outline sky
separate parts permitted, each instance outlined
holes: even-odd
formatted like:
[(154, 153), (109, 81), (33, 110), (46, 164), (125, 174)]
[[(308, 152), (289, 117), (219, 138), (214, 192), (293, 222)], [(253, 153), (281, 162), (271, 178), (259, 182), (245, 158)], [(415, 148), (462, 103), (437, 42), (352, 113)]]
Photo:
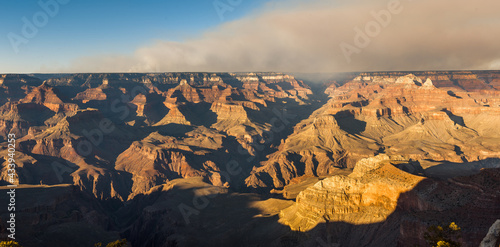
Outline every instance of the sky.
[(313, 73), (320, 72), (325, 73), (361, 71), (500, 69), (500, 1), (488, 0), (467, 1), (462, 0), (268, 0), (28, 0), (24, 1), (1, 1), (0, 6), (0, 73), (62, 73), (97, 72), (218, 72), (271, 71)]

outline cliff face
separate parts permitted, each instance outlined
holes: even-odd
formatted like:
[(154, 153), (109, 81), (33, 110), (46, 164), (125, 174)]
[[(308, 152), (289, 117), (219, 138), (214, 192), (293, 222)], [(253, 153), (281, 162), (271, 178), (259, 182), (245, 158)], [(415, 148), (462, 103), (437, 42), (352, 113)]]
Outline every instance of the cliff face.
[(98, 101), (102, 101), (107, 99), (108, 98), (107, 96), (102, 89), (103, 88), (90, 88), (82, 92), (79, 93), (72, 99), (77, 100), (81, 100), (83, 104), (93, 100)]
[(242, 122), (249, 121), (247, 114), (247, 113), (242, 105), (238, 105), (236, 104), (232, 105), (230, 104), (222, 103), (216, 102), (218, 103), (213, 103), (211, 108), (210, 110), (214, 112), (217, 116), (218, 121), (222, 121), (227, 120), (231, 121)]
[(9, 132), (17, 135), (19, 150), (27, 156), (22, 173), (22, 183), (40, 183), (57, 184), (59, 178), (54, 171), (41, 174), (40, 167), (52, 167), (38, 164), (58, 162), (64, 164), (60, 168), (64, 170), (63, 181), (71, 183), (101, 199), (127, 199), (173, 179), (200, 176), (214, 185), (239, 186), (243, 174), (230, 178), (221, 174), (229, 161), (239, 163), (247, 170), (256, 155), (255, 145), (268, 146), (272, 144), (262, 142), (264, 134), (272, 129), (273, 111), (278, 111), (285, 107), (285, 102), (276, 102), (284, 99), (294, 101), (294, 107), (300, 108), (312, 93), (308, 86), (292, 77), (279, 73), (208, 74), (204, 73), (169, 73), (165, 74), (100, 74), (42, 75), (45, 81), (38, 80), (34, 83), (28, 78), (4, 76), (2, 87), (5, 93), (13, 95), (11, 88), (22, 85), (19, 99), (6, 102), (0, 109), (0, 134), (4, 140)]
[[(205, 73), (135, 74), (81, 74), (47, 79), (41, 86), (25, 83), (25, 96), (17, 102), (8, 102), (1, 107), (0, 134), (15, 133), (21, 137), (26, 135), (27, 152), (58, 157), (74, 163), (84, 158), (86, 164), (99, 167), (100, 162), (84, 157), (75, 156), (75, 146), (89, 138), (81, 133), (80, 128), (90, 131), (95, 128), (99, 129), (98, 122), (105, 117), (120, 125), (126, 122), (128, 134), (123, 138), (116, 135), (103, 135), (103, 142), (91, 152), (104, 160), (106, 169), (113, 170), (118, 156), (131, 157), (126, 151), (134, 141), (142, 140), (153, 132), (174, 126), (202, 127), (216, 131), (228, 140), (234, 138), (238, 156), (250, 155), (244, 163), (248, 171), (253, 167), (245, 182), (247, 187), (261, 189), (283, 188), (294, 178), (302, 176), (322, 176), (335, 174), (341, 168), (353, 168), (358, 160), (378, 154), (403, 155), (405, 159), (458, 162), (471, 162), (498, 156), (498, 136), (495, 123), (500, 120), (500, 94), (494, 88), (498, 76), (494, 73), (478, 72), (421, 72), (410, 74), (395, 72), (381, 73), (363, 73), (346, 83), (336, 83), (328, 89), (331, 99), (318, 110), (295, 126), (292, 134), (285, 139), (269, 157), (254, 158), (266, 148), (276, 147), (276, 140), (268, 141), (270, 133), (274, 134), (282, 123), (289, 124), (284, 128), (291, 129), (288, 119), (283, 119), (284, 107), (298, 109), (309, 100), (312, 92), (307, 85), (292, 76), (276, 73), (209, 74)], [(103, 117), (88, 115), (89, 125), (80, 125), (77, 119), (71, 128), (64, 125), (66, 117), (76, 114), (77, 109), (94, 107)], [(197, 156), (190, 150), (168, 154), (188, 160)], [(174, 173), (182, 177), (191, 174), (203, 175), (208, 173), (199, 167), (195, 172)], [(158, 168), (158, 183), (167, 179), (162, 168)], [(100, 154), (109, 147), (115, 150), (110, 155)], [(5, 77), (5, 87), (12, 84)], [(75, 95), (67, 98), (62, 92)]]
[[(51, 174), (56, 173), (70, 174), (73, 184), (80, 187), (83, 190), (94, 194), (96, 198), (103, 199), (108, 199), (113, 198), (122, 199), (127, 196), (127, 186), (125, 181), (125, 177), (114, 170), (112, 165), (107, 161), (122, 145), (119, 141), (127, 134), (119, 129), (107, 132), (108, 138), (104, 139), (103, 134), (102, 123), (106, 121), (98, 111), (94, 110), (84, 110), (75, 113), (73, 116), (67, 116), (56, 125), (37, 134), (32, 135), (28, 135), (23, 138), (18, 139), (19, 151), (44, 159)], [(39, 174), (33, 180), (48, 183)], [(26, 167), (26, 172), (36, 174), (33, 167)], [(48, 184), (57, 184), (63, 181), (53, 182), (53, 181)]]
[(367, 81), (367, 82), (374, 81), (395, 81), (396, 78), (412, 73), (421, 80), (425, 81), (427, 78), (431, 80), (436, 87), (470, 92), (477, 91), (489, 90), (497, 88), (498, 78), (498, 71), (427, 71), (425, 72), (370, 72), (362, 73), (354, 80)]
[(488, 233), (483, 240), (480, 245), (480, 247), (491, 247), (500, 245), (500, 220), (497, 220), (490, 228), (488, 232)]
[(223, 146), (223, 142), (227, 142), (226, 137), (213, 131), (201, 128), (186, 133), (184, 138), (178, 138), (162, 135), (157, 132), (153, 133), (140, 142), (135, 142), (126, 150), (118, 156), (115, 168), (120, 171), (124, 171), (132, 174), (132, 178), (133, 184), (130, 197), (143, 193), (154, 187), (176, 178), (203, 177), (206, 181), (218, 186), (222, 186), (226, 183), (224, 176), (220, 174), (224, 168), (223, 164), (228, 162), (228, 156)]
[(385, 154), (374, 157), (360, 160), (351, 175), (329, 177), (302, 191), (298, 196), (295, 204), (280, 212), (280, 222), (289, 226), (293, 230), (307, 232), (313, 235), (326, 231), (329, 241), (345, 246), (394, 246), (425, 245), (423, 235), (430, 223), (455, 222), (462, 228), (462, 245), (467, 246), (477, 246), (490, 225), (494, 222), (500, 211), (499, 202), (499, 170), (485, 170), (476, 175), (442, 181), (429, 179), (404, 172), (396, 167), (405, 163), (398, 157), (390, 157)]
[[(0, 107), (0, 136), (4, 137), (10, 133), (14, 133), (19, 138), (28, 134), (31, 127), (49, 125), (62, 119), (64, 115), (70, 114), (78, 110), (78, 104), (63, 102), (57, 94), (55, 89), (43, 83), (41, 86), (31, 86), (33, 87), (24, 86), (25, 97), (16, 102), (17, 101), (10, 101)], [(11, 82), (10, 85), (15, 88), (17, 85)]]
[(312, 229), (320, 222), (329, 221), (335, 222), (340, 221), (353, 224), (367, 224), (385, 221), (389, 215), (395, 211), (400, 194), (407, 192), (417, 185), (423, 178), (403, 172), (390, 163), (390, 157), (386, 155), (380, 155), (373, 158), (362, 159), (358, 163), (352, 174), (348, 176), (335, 176), (327, 178), (304, 190), (297, 196), (295, 205), (281, 212), (282, 222), (290, 226), (292, 230), (308, 231)]
[[(498, 215), (498, 175), (500, 104), (500, 72), (460, 71), (456, 72), (389, 72), (348, 74), (331, 85), (308, 85), (292, 76), (281, 73), (202, 73), (106, 74), (0, 75), (0, 184), (8, 185), (7, 134), (16, 133), (16, 165), (20, 184), (51, 186), (72, 184), (71, 190), (79, 191), (95, 199), (105, 212), (99, 212), (97, 218), (110, 219), (109, 226), (139, 246), (167, 244), (181, 246), (236, 245), (243, 239), (252, 246), (264, 243), (270, 246), (316, 245), (307, 235), (338, 241), (343, 246), (382, 246), (386, 243), (422, 243), (422, 235), (433, 220), (458, 221), (455, 216), (467, 214), (458, 224), (465, 229), (464, 244), (477, 243)], [(187, 223), (180, 207), (181, 203), (188, 205), (194, 224)], [(60, 202), (81, 200), (64, 190)], [(57, 220), (45, 226), (63, 227), (76, 222)], [(297, 202), (273, 198), (268, 192), (292, 199), (297, 197)], [(221, 198), (200, 198), (207, 190), (210, 195), (221, 194)], [(49, 203), (55, 213), (70, 214)], [(37, 225), (31, 230), (41, 232), (43, 228)], [(26, 206), (27, 211), (43, 212)], [(105, 236), (109, 229), (99, 229)], [(37, 188), (29, 193), (42, 193)], [(207, 233), (193, 238), (199, 232)], [(26, 246), (38, 246), (30, 242)]]
[[(451, 91), (436, 87), (430, 76), (424, 80), (418, 76), (411, 74), (395, 78), (393, 74), (372, 75), (362, 75), (342, 86), (332, 89), (329, 102), (316, 111), (307, 119), (295, 126), (293, 134), (288, 137), (261, 167), (255, 169), (245, 182), (249, 188), (281, 188), (294, 178), (304, 175), (313, 175), (318, 176), (332, 174), (334, 167), (345, 167), (352, 168), (359, 159), (382, 153), (393, 155), (401, 155), (407, 159), (464, 162), (476, 161), (499, 156), (499, 133), (493, 130), (500, 119), (500, 105), (484, 103), (488, 98), (488, 102), (496, 102), (498, 95), (494, 90), (486, 93), (478, 92)], [(457, 78), (478, 76), (467, 74), (451, 74)]]
[(20, 103), (31, 103), (45, 106), (52, 111), (56, 113), (62, 112), (71, 112), (76, 111), (79, 107), (75, 104), (62, 102), (64, 101), (56, 94), (56, 90), (52, 87), (45, 83), (40, 86), (35, 88), (30, 92), (26, 96), (24, 99), (20, 100)]

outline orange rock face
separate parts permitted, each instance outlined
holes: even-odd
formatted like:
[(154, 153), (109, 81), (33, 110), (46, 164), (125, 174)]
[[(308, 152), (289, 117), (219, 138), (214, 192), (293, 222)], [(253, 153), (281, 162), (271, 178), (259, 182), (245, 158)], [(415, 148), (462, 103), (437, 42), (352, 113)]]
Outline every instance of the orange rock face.
[[(94, 199), (96, 210), (108, 215), (111, 222), (100, 224), (96, 234), (104, 232), (131, 238), (133, 245), (167, 245), (187, 246), (203, 237), (222, 246), (237, 246), (242, 239), (250, 239), (249, 245), (287, 246), (292, 245), (317, 246), (316, 236), (348, 246), (423, 244), (423, 234), (434, 218), (446, 221), (455, 220), (466, 232), (461, 244), (474, 247), (498, 214), (498, 159), (500, 155), (500, 71), (456, 71), (452, 72), (396, 72), (348, 73), (325, 84), (307, 84), (291, 75), (280, 73), (198, 73), (11, 75), (0, 75), (0, 147), (0, 184), (9, 184), (7, 135), (16, 134), (16, 152), (19, 182), (38, 188), (72, 183), (72, 189)], [(90, 217), (85, 210), (70, 221), (66, 209), (50, 223), (35, 226), (78, 232), (81, 214)], [(186, 211), (193, 216), (193, 226), (186, 222)], [(211, 200), (218, 194), (224, 194), (222, 198)], [(209, 195), (204, 195), (202, 189), (208, 188)], [(36, 213), (40, 210), (23, 207)], [(286, 201), (274, 194), (282, 194)]]
[(85, 92), (78, 93), (74, 100), (80, 100), (84, 103), (86, 103), (92, 100), (101, 101), (102, 101), (107, 99), (107, 95), (105, 94), (101, 88), (91, 88), (84, 91)]
[(401, 76), (397, 73), (364, 73), (340, 87), (328, 88), (331, 99), (326, 104), (296, 126), (293, 134), (289, 136), (261, 167), (256, 168), (246, 180), (247, 187), (258, 188), (282, 188), (293, 178), (305, 175), (315, 175), (319, 176), (331, 174), (336, 166), (352, 168), (359, 159), (382, 153), (393, 155), (402, 155), (408, 159), (459, 162), (476, 161), (500, 156), (500, 137), (497, 131), (492, 130), (498, 126), (500, 105), (489, 103), (498, 101), (498, 92), (490, 87), (488, 91), (484, 92), (475, 87), (465, 87), (472, 92), (438, 87), (431, 78), (444, 80), (447, 75), (452, 80), (466, 80), (471, 85), (478, 82), (480, 75), (467, 72), (441, 75), (422, 73), (418, 76), (411, 74)]
[(45, 84), (44, 84), (39, 87), (34, 88), (22, 101), (21, 99), (21, 103), (36, 103), (40, 104), (44, 103), (55, 104), (61, 104), (63, 103), (61, 99), (56, 95), (53, 89)]
[[(173, 179), (200, 176), (212, 184), (229, 186), (228, 179), (222, 173), (227, 162), (242, 162), (246, 167), (256, 154), (255, 145), (263, 139), (264, 133), (273, 127), (269, 122), (273, 116), (271, 108), (267, 109), (270, 103), (279, 108), (284, 107), (275, 103), (277, 97), (294, 101), (297, 106), (305, 101), (312, 92), (308, 86), (291, 76), (278, 73), (207, 74), (199, 73), (174, 73), (170, 74), (79, 74), (47, 79), (37, 85), (24, 78), (3, 78), (5, 94), (16, 84), (10, 80), (24, 80), (22, 87), (24, 94), (19, 101), (8, 102), (1, 107), (0, 134), (4, 137), (11, 132), (17, 134), (24, 153), (70, 163), (68, 171), (75, 185), (101, 199), (115, 198), (121, 200), (146, 192), (151, 188)], [(125, 173), (132, 173), (132, 180), (126, 181)], [(157, 134), (155, 141), (150, 143), (153, 132)], [(36, 177), (25, 181), (42, 181)], [(240, 153), (236, 158), (231, 158), (233, 153)], [(244, 174), (239, 174), (237, 180), (243, 179)], [(110, 132), (106, 131), (106, 126), (112, 128)], [(170, 135), (175, 136), (171, 141)]]
[(455, 222), (462, 227), (462, 237), (459, 241), (465, 246), (478, 246), (482, 239), (481, 235), (487, 232), (490, 223), (496, 220), (500, 207), (498, 203), (500, 174), (499, 169), (485, 170), (476, 175), (451, 179), (447, 181), (432, 180), (410, 174), (398, 169), (406, 161), (398, 160), (402, 157), (390, 157), (385, 154), (374, 157), (360, 160), (351, 175), (329, 177), (302, 191), (298, 196), (295, 204), (280, 212), (280, 222), (290, 226), (292, 230), (307, 232), (312, 236), (326, 232), (330, 242), (346, 246), (362, 246), (366, 245), (385, 246), (425, 245), (424, 234), (430, 222)]

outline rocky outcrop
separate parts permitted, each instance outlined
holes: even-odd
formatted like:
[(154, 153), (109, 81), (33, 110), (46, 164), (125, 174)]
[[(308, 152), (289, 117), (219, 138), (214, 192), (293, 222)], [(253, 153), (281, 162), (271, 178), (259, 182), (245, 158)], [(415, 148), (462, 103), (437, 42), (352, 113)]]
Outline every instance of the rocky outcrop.
[(168, 103), (165, 103), (165, 105), (168, 109), (168, 112), (162, 120), (155, 124), (157, 126), (165, 125), (173, 123), (176, 124), (187, 125), (191, 125), (191, 124), (187, 119), (186, 117), (181, 111), (177, 105)]
[(86, 103), (90, 101), (103, 101), (107, 99), (107, 95), (103, 92), (102, 88), (90, 88), (82, 92), (77, 94), (76, 97), (73, 98), (74, 100), (78, 100), (85, 104)]
[(15, 134), (17, 138), (21, 138), (27, 134), (31, 126), (35, 126), (44, 125), (45, 121), (55, 116), (53, 111), (43, 105), (31, 103), (16, 103), (10, 102), (0, 107), (0, 136), (6, 137), (9, 133)]
[(217, 116), (218, 121), (225, 120), (235, 121), (239, 122), (243, 122), (248, 121), (248, 117), (246, 112), (243, 106), (242, 105), (232, 104), (223, 103), (219, 102), (214, 102), (210, 110), (214, 112)]
[(75, 111), (79, 108), (76, 104), (66, 103), (58, 96), (55, 89), (45, 83), (40, 86), (35, 88), (30, 92), (26, 96), (24, 99), (20, 100), (20, 103), (30, 103), (35, 104), (42, 105), (46, 107), (56, 113), (61, 112), (71, 112)]
[(167, 98), (175, 98), (177, 102), (178, 101), (185, 102), (197, 103), (201, 102), (200, 96), (197, 89), (189, 85), (186, 80), (181, 80), (180, 85), (170, 90), (166, 93)]
[(399, 195), (409, 191), (424, 178), (402, 172), (390, 163), (391, 159), (386, 154), (377, 157), (360, 160), (350, 176), (335, 176), (327, 178), (306, 189), (297, 196), (296, 205), (282, 211), (280, 215), (283, 223), (289, 225), (292, 230), (308, 231), (314, 228), (321, 221), (341, 221), (353, 224), (367, 224), (384, 221), (397, 208)]
[[(411, 73), (424, 82), (428, 78), (433, 82), (436, 87), (447, 89), (462, 90), (471, 92), (474, 91), (491, 90), (495, 86), (496, 71), (455, 71), (451, 72), (447, 71), (424, 71), (420, 72), (411, 72)], [(410, 72), (366, 72), (361, 74), (354, 80), (361, 81), (390, 81), (395, 82), (395, 78), (397, 78), (409, 74)]]
[(24, 104), (31, 105), (35, 105), (42, 106), (49, 109), (55, 113), (68, 114), (72, 113), (78, 110), (79, 108), (77, 104), (64, 102), (58, 94), (57, 90), (46, 83), (43, 83), (41, 86), (33, 88), (26, 96), (25, 98), (19, 101), (20, 105)]
[(6, 139), (8, 134), (14, 134), (17, 136), (22, 136), (20, 137), (27, 135), (30, 127), (29, 123), (25, 121), (8, 120), (2, 119), (4, 120), (0, 120), (0, 136)]
[[(116, 128), (110, 128), (110, 121), (105, 119), (97, 110), (85, 110), (75, 113), (75, 115), (66, 117), (55, 126), (47, 129), (36, 135), (30, 135), (18, 140), (19, 151), (39, 157), (47, 157), (45, 162), (49, 162), (49, 168), (57, 173), (56, 169), (61, 170), (72, 178), (72, 183), (78, 186), (83, 190), (93, 194), (100, 199), (108, 199), (112, 198), (121, 199), (125, 199), (128, 191), (124, 176), (115, 171), (106, 159), (121, 146), (119, 137), (125, 133)], [(36, 167), (26, 167), (27, 172), (33, 173), (36, 171)], [(41, 181), (44, 179), (38, 176), (34, 181)], [(106, 152), (102, 151), (104, 148)]]
[(495, 247), (500, 245), (500, 220), (497, 220), (490, 228), (486, 236), (483, 240), (480, 245), (480, 247)]
[(8, 86), (6, 87), (13, 86), (37, 86), (41, 85), (43, 81), (40, 79), (36, 77), (31, 75), (17, 74), (3, 74), (1, 75), (0, 76), (0, 86)]
[(346, 246), (396, 246), (421, 245), (425, 244), (423, 236), (428, 226), (434, 222), (456, 222), (462, 229), (461, 243), (465, 246), (477, 246), (482, 239), (481, 232), (485, 232), (498, 215), (500, 209), (498, 184), (500, 177), (499, 169), (483, 170), (480, 174), (444, 181), (434, 180), (410, 174), (398, 169), (396, 165), (406, 162), (397, 157), (390, 157), (385, 154), (374, 157), (360, 160), (351, 175), (328, 177), (303, 191), (297, 196), (296, 204), (280, 212), (280, 222), (289, 226), (293, 230), (306, 232), (310, 235), (322, 234), (325, 230), (330, 242)]
[[(171, 150), (165, 150), (161, 148), (150, 145), (145, 145), (139, 142), (134, 142), (132, 146), (123, 153), (118, 156), (116, 163), (116, 169), (122, 171), (132, 174), (133, 185), (131, 191), (131, 196), (146, 192), (153, 187), (163, 184), (172, 179), (184, 177), (197, 177), (207, 175), (202, 172), (197, 170), (192, 167), (193, 164), (186, 158), (186, 154), (180, 150), (179, 151)], [(175, 139), (165, 140), (167, 142), (176, 143)]]
[[(464, 230), (463, 246), (477, 246), (498, 214), (498, 164), (500, 136), (498, 132), (500, 113), (499, 72), (397, 72), (349, 73), (333, 79), (326, 91), (330, 97), (315, 92), (327, 88), (317, 84), (308, 85), (295, 77), (281, 73), (150, 73), (8, 75), (1, 76), (0, 97), (0, 183), (8, 186), (7, 133), (17, 134), (16, 163), (20, 184), (49, 185), (41, 191), (33, 190), (34, 205), (49, 205), (50, 212), (23, 206), (23, 215), (28, 211), (43, 215), (40, 219), (28, 214), (25, 232), (41, 238), (33, 246), (60, 246), (50, 239), (82, 232), (89, 237), (117, 230), (135, 246), (171, 245), (182, 246), (238, 246), (245, 242), (250, 246), (314, 246), (337, 242), (341, 246), (380, 246), (424, 244), (423, 236), (428, 226), (454, 221)], [(55, 207), (38, 196), (61, 184), (72, 184), (71, 189), (89, 195), (86, 203), (62, 190)], [(73, 222), (70, 217), (83, 217), (93, 210), (98, 211), (96, 218), (105, 219), (106, 230), (88, 221)], [(86, 239), (73, 238), (84, 246), (93, 245)], [(82, 205), (78, 209), (69, 200)], [(279, 193), (288, 200), (277, 199)], [(89, 224), (95, 231), (88, 234)], [(103, 214), (98, 207), (107, 208)]]
[(51, 104), (63, 104), (63, 102), (55, 93), (53, 88), (44, 83), (44, 84), (40, 86), (35, 88), (29, 93), (27, 95), (25, 98), (21, 100), (21, 103), (31, 103), (42, 104), (46, 103)]
[[(125, 201), (128, 196), (146, 192), (150, 188), (176, 178), (184, 177), (201, 176), (210, 183), (223, 186), (227, 182), (221, 174), (221, 166), (230, 160), (229, 150), (238, 154), (233, 160), (249, 159), (244, 164), (252, 161), (251, 157), (256, 155), (255, 143), (261, 145), (264, 133), (271, 130), (272, 109), (267, 109), (270, 102), (274, 109), (284, 107), (284, 102), (277, 104), (275, 98), (290, 99), (297, 102), (305, 103), (312, 92), (307, 85), (291, 76), (279, 73), (236, 73), (232, 74), (182, 73), (160, 74), (85, 74), (63, 75), (39, 75), (45, 81), (39, 85), (24, 84), (25, 95), (21, 100), (4, 105), (0, 116), (1, 132), (4, 137), (9, 133), (15, 133), (24, 138), (19, 140), (20, 150), (35, 160), (33, 164), (41, 163), (37, 157), (47, 157), (71, 164), (70, 177), (74, 184), (102, 199), (115, 198)], [(204, 128), (205, 133), (193, 138), (174, 137), (182, 149), (139, 141), (154, 133), (170, 133), (171, 128), (192, 128), (197, 132)], [(52, 181), (53, 177), (35, 176), (25, 182), (32, 183)], [(26, 176), (36, 173), (35, 165), (26, 165)], [(111, 133), (104, 133), (101, 129), (103, 124), (114, 129)], [(228, 143), (233, 143), (231, 147), (222, 147), (221, 138)], [(127, 161), (132, 159), (143, 166), (134, 166)], [(5, 76), (3, 87), (11, 84)], [(150, 152), (158, 154), (150, 158)], [(87, 110), (78, 110), (79, 106)]]
[(228, 156), (226, 150), (223, 149), (223, 143), (227, 141), (224, 135), (202, 128), (187, 132), (185, 138), (177, 138), (169, 136), (164, 136), (157, 132), (151, 134), (143, 140), (139, 142), (134, 142), (129, 148), (119, 155), (116, 161), (115, 170), (122, 171), (132, 174), (133, 183), (130, 197), (143, 193), (154, 187), (165, 183), (171, 180), (179, 178), (202, 177), (208, 182), (217, 186), (229, 186), (227, 175), (222, 175), (222, 171), (226, 169), (224, 165), (228, 162)]
[[(255, 169), (246, 181), (247, 185), (255, 188), (264, 187), (269, 184), (275, 188), (281, 188), (286, 185), (294, 178), (305, 175), (322, 176), (332, 174), (339, 168), (344, 168), (351, 162), (353, 157), (360, 157), (370, 155), (378, 150), (374, 142), (365, 144), (362, 139), (352, 138), (346, 131), (342, 130), (333, 116), (324, 116), (314, 119), (313, 123), (300, 131), (301, 135), (291, 136), (279, 147), (280, 151), (270, 156), (269, 161), (266, 161), (264, 166)], [(320, 147), (328, 147), (327, 151)], [(369, 145), (375, 146), (371, 150)], [(347, 149), (349, 153), (352, 157), (348, 156)]]
[[(287, 138), (262, 166), (255, 168), (245, 182), (248, 187), (260, 189), (283, 188), (291, 179), (305, 175), (323, 176), (328, 175), (337, 167), (353, 168), (358, 160), (381, 153), (392, 155), (402, 155), (407, 159), (459, 162), (476, 161), (500, 156), (499, 148), (500, 136), (493, 130), (495, 121), (500, 121), (500, 106), (486, 105), (475, 97), (496, 98), (494, 93), (456, 93), (438, 88), (429, 77), (425, 79), (413, 74), (396, 77), (391, 74), (362, 74), (357, 78), (331, 91), (330, 100), (307, 119), (295, 126), (294, 133)], [(456, 78), (468, 78), (469, 73), (457, 73)]]
[(144, 110), (147, 103), (147, 99), (146, 95), (142, 94), (138, 94), (130, 103), (134, 105), (137, 108), (136, 111), (137, 116), (144, 116)]
[[(168, 110), (165, 106), (164, 97), (158, 93), (154, 87), (150, 92), (144, 94), (142, 93), (137, 94), (132, 101), (131, 101), (126, 105), (130, 106), (135, 113), (136, 117), (145, 118), (148, 125), (152, 125), (156, 124), (164, 118)], [(174, 104), (171, 106), (176, 107), (176, 105)]]

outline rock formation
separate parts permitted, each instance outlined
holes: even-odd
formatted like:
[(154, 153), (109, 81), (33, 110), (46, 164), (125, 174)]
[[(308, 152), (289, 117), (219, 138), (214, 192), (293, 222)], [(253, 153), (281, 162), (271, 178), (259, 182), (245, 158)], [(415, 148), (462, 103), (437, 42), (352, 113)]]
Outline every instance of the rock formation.
[(492, 247), (499, 246), (500, 244), (500, 220), (497, 220), (490, 228), (487, 235), (486, 236), (483, 240), (480, 245), (480, 247)]
[(307, 232), (314, 235), (326, 230), (329, 240), (342, 246), (402, 246), (425, 245), (423, 235), (428, 225), (433, 222), (456, 222), (462, 229), (462, 246), (477, 246), (482, 239), (481, 234), (486, 231), (500, 211), (499, 202), (499, 169), (486, 170), (476, 175), (442, 181), (429, 179), (404, 172), (395, 166), (405, 162), (399, 157), (390, 157), (385, 154), (360, 160), (350, 176), (335, 176), (327, 178), (304, 190), (297, 196), (296, 204), (280, 212), (280, 222), (290, 226), (292, 230)]
[[(221, 174), (224, 164), (230, 161), (243, 162), (246, 167), (256, 154), (254, 146), (272, 126), (269, 122), (273, 116), (265, 116), (273, 109), (266, 109), (271, 102), (274, 108), (284, 108), (284, 103), (276, 104), (276, 97), (304, 103), (312, 92), (306, 85), (290, 76), (278, 73), (236, 74), (170, 73), (164, 74), (101, 74), (41, 75), (37, 85), (32, 77), (12, 76), (3, 76), (3, 87), (8, 89), (18, 84), (23, 86), (24, 94), (19, 100), (5, 103), (0, 109), (0, 134), (4, 138), (10, 133), (16, 134), (20, 151), (27, 157), (21, 173), (22, 183), (37, 184), (41, 183), (58, 184), (53, 172), (39, 174), (40, 167), (52, 167), (39, 164), (57, 162), (62, 163), (61, 169), (65, 170), (64, 182), (70, 182), (100, 199), (114, 199), (125, 200), (175, 178), (201, 176), (214, 185), (225, 185), (228, 181)], [(234, 181), (243, 178), (241, 173), (237, 179), (233, 178), (234, 186), (240, 186)], [(240, 153), (242, 157), (231, 157), (230, 153)], [(256, 82), (258, 87), (250, 87), (250, 83)], [(22, 81), (16, 84), (15, 79)]]
[(178, 178), (203, 177), (206, 181), (218, 186), (223, 186), (226, 178), (220, 174), (225, 167), (221, 165), (229, 161), (223, 145), (225, 141), (226, 137), (212, 130), (209, 130), (202, 127), (186, 133), (184, 138), (179, 138), (168, 136), (164, 136), (157, 132), (151, 134), (143, 140), (139, 142), (134, 142), (129, 148), (119, 155), (116, 161), (116, 169), (120, 171), (124, 171), (132, 174), (132, 178), (133, 184), (131, 194), (132, 197), (138, 194), (147, 192), (151, 188), (165, 183), (168, 181)]
[[(246, 181), (248, 187), (257, 188), (282, 188), (293, 178), (305, 175), (319, 176), (332, 174), (336, 167), (353, 168), (355, 163), (362, 158), (368, 157), (381, 153), (392, 155), (403, 155), (406, 159), (463, 162), (477, 161), (499, 156), (500, 137), (494, 129), (500, 119), (500, 106), (483, 103), (487, 97), (491, 103), (499, 98), (495, 91), (487, 93), (457, 91), (453, 92), (436, 87), (430, 77), (424, 80), (412, 73), (401, 77), (362, 75), (337, 88), (330, 95), (331, 99), (326, 104), (296, 126), (293, 134), (288, 137), (261, 167), (256, 168)], [(459, 78), (465, 77), (459, 73)]]
[[(456, 222), (463, 230), (462, 245), (478, 245), (499, 215), (499, 173), (500, 71), (441, 71), (437, 72), (389, 72), (347, 73), (337, 78), (328, 79), (329, 84), (307, 84), (294, 76), (281, 73), (129, 73), (0, 75), (0, 185), (9, 185), (8, 134), (16, 134), (16, 171), (19, 184), (30, 188), (20, 191), (19, 201), (32, 203), (20, 206), (20, 231), (37, 237), (40, 242), (20, 241), (25, 246), (57, 246), (60, 242), (51, 242), (54, 234), (74, 237), (73, 232), (85, 232), (91, 239), (76, 238), (74, 246), (88, 246), (111, 238), (126, 237), (135, 246), (237, 246), (243, 241), (249, 246), (315, 246), (329, 243), (344, 246), (375, 246), (424, 244), (423, 235), (429, 225)], [(6, 225), (1, 223), (0, 232), (4, 237)], [(5, 219), (5, 207), (0, 216)]]

